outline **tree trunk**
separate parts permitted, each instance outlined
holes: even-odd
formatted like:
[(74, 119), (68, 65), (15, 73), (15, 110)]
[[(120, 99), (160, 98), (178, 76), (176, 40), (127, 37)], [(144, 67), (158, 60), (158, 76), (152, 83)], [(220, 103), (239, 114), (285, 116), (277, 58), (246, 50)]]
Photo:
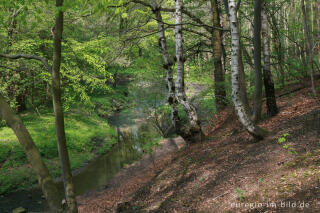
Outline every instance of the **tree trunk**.
[(314, 80), (314, 74), (313, 57), (313, 45), (310, 37), (310, 33), (307, 21), (307, 16), (305, 7), (304, 0), (301, 0), (301, 5), (303, 14), (304, 22), (304, 28), (306, 40), (306, 45), (309, 62), (310, 75), (311, 79), (312, 91), (315, 97), (316, 95), (317, 97), (317, 93)]
[(232, 62), (231, 68), (232, 74), (232, 98), (235, 108), (237, 114), (240, 121), (251, 135), (255, 138), (259, 140), (263, 139), (266, 134), (264, 130), (254, 124), (250, 117), (248, 113), (248, 109), (246, 109), (243, 98), (240, 94), (241, 92), (241, 88), (243, 85), (241, 81), (242, 80), (240, 72), (240, 34), (238, 24), (237, 13), (236, 8), (236, 4), (235, 0), (228, 0), (229, 20), (230, 22), (232, 54), (231, 58)]
[[(239, 40), (240, 49), (239, 52), (239, 71), (240, 81), (239, 83), (241, 84), (240, 87), (239, 95), (241, 100), (242, 100), (244, 108), (247, 114), (249, 115), (251, 114), (251, 110), (248, 99), (247, 94), (247, 92), (245, 78), (244, 66), (242, 58), (242, 51), (240, 50), (244, 49), (240, 39)], [(229, 12), (229, 6), (228, 0), (223, 0), (223, 1), (225, 8), (228, 17), (230, 17)], [(241, 36), (240, 37), (241, 30), (239, 30), (240, 25), (239, 27), (238, 25), (239, 39)], [(230, 18), (229, 21), (230, 23)]]
[(254, 97), (253, 120), (254, 122), (258, 122), (261, 118), (262, 102), (262, 82), (261, 61), (261, 12), (262, 0), (255, 0), (254, 13), (254, 36), (253, 40), (254, 44), (254, 64), (255, 82), (255, 86)]
[(187, 114), (189, 121), (189, 126), (187, 130), (185, 130), (186, 134), (189, 135), (188, 142), (196, 142), (202, 140), (203, 133), (201, 129), (200, 122), (195, 107), (188, 101), (185, 93), (184, 70), (183, 44), (182, 29), (182, 8), (183, 0), (175, 0), (175, 27), (176, 49), (177, 70), (176, 87), (176, 93), (178, 100)]
[(63, 26), (63, 12), (60, 10), (63, 5), (63, 0), (56, 0), (56, 5), (57, 9), (60, 9), (56, 18), (56, 22), (54, 32), (54, 49), (53, 56), (52, 79), (52, 85), (53, 103), (54, 113), (55, 115), (56, 133), (58, 145), (58, 149), (63, 178), (64, 184), (65, 194), (67, 205), (68, 211), (73, 213), (78, 212), (75, 194), (73, 185), (72, 181), (72, 177), (69, 158), (66, 142), (65, 130), (64, 125), (64, 116), (61, 98), (60, 77), (61, 51), (61, 45)]
[(180, 135), (181, 131), (181, 127), (180, 120), (178, 112), (178, 102), (177, 98), (175, 94), (175, 88), (173, 76), (173, 72), (172, 65), (173, 67), (173, 62), (170, 57), (167, 47), (167, 45), (165, 31), (164, 25), (160, 9), (157, 4), (155, 0), (151, 0), (152, 9), (155, 16), (158, 24), (159, 38), (159, 45), (163, 58), (164, 62), (164, 68), (166, 69), (167, 73), (167, 80), (169, 97), (168, 98), (168, 102), (171, 107), (171, 118), (172, 124), (175, 129), (176, 133)]
[(264, 63), (264, 67), (263, 71), (264, 81), (266, 100), (267, 111), (267, 115), (270, 117), (275, 115), (278, 113), (278, 109), (276, 101), (275, 93), (274, 84), (271, 71), (270, 58), (270, 50), (269, 29), (268, 22), (265, 5), (264, 3), (263, 6), (261, 13), (262, 23), (262, 31), (263, 45)]
[(50, 212), (54, 213), (63, 212), (61, 201), (61, 197), (55, 184), (50, 174), (48, 169), (42, 159), (40, 153), (37, 148), (31, 136), (19, 117), (14, 113), (1, 94), (0, 95), (0, 120), (2, 119), (6, 121), (7, 125), (13, 130), (17, 137), (20, 143), (23, 148), (28, 160), (31, 164), (34, 171), (37, 176), (39, 184), (45, 196), (50, 209)]
[[(222, 34), (221, 30), (214, 28), (212, 30), (212, 39), (211, 41), (213, 49), (214, 63), (214, 77), (215, 95), (216, 107), (218, 111), (219, 111), (225, 108), (227, 104), (226, 99), (225, 80), (225, 76), (224, 74), (225, 72), (222, 60), (223, 56), (222, 35)], [(217, 0), (211, 0), (211, 9), (213, 26), (217, 27), (222, 28), (220, 22), (220, 17), (218, 5)]]

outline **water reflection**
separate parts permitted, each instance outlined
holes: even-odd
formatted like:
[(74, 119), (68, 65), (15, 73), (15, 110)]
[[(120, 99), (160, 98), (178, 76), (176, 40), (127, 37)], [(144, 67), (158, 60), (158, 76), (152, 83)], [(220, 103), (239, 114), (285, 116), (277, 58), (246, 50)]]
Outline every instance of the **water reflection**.
[(159, 136), (155, 129), (149, 123), (145, 122), (139, 122), (134, 125), (121, 128), (122, 127), (117, 127), (118, 131), (118, 136), (119, 140), (117, 144), (106, 154), (96, 159), (86, 166), (82, 172), (78, 174), (73, 177), (76, 192), (77, 196), (89, 191), (101, 188), (106, 185), (107, 185), (114, 175), (120, 171), (125, 165), (130, 164), (137, 160), (141, 158), (144, 153), (144, 147), (150, 142), (151, 142), (157, 138), (159, 138)]

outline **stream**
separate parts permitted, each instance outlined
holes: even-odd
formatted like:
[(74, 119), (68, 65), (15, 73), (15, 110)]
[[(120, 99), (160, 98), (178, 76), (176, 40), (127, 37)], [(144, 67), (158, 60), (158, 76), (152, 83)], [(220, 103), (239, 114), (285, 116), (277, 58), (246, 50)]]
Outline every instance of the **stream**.
[[(143, 114), (136, 111), (132, 112), (122, 111), (114, 114), (108, 121), (110, 125), (117, 129), (118, 135), (118, 143), (114, 145), (108, 153), (98, 157), (90, 162), (74, 174), (73, 180), (76, 195), (81, 195), (90, 191), (102, 189), (107, 186), (111, 180), (123, 167), (140, 159), (144, 153), (143, 148), (144, 145), (151, 140), (159, 140), (159, 135), (150, 123), (144, 119)], [(0, 197), (0, 213), (11, 212), (14, 208), (22, 207), (26, 209), (30, 212), (39, 212), (47, 210), (48, 207), (40, 189), (36, 188), (37, 189), (19, 191)], [(61, 181), (57, 183), (60, 190), (63, 191), (63, 185)]]

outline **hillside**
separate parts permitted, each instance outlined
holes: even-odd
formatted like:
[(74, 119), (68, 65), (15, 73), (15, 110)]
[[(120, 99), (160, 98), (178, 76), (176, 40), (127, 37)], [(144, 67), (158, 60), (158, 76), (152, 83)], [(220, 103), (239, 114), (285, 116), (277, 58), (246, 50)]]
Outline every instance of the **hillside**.
[[(320, 129), (320, 112), (319, 101), (311, 97), (309, 87), (281, 97), (277, 100), (281, 111), (277, 116), (263, 120), (259, 125), (264, 128), (270, 130), (269, 136), (260, 142), (254, 143), (248, 133), (242, 129), (231, 108), (225, 110), (212, 119), (211, 126), (207, 127), (209, 139), (204, 142), (185, 147), (169, 158), (164, 156), (157, 158), (154, 166), (146, 167), (132, 175), (128, 174), (127, 178), (121, 184), (121, 188), (108, 187), (104, 190), (82, 196), (79, 200), (81, 212), (113, 212), (117, 210), (121, 212), (316, 212), (320, 211), (319, 199), (320, 195), (320, 143), (319, 139)], [(300, 204), (305, 208), (298, 208)]]

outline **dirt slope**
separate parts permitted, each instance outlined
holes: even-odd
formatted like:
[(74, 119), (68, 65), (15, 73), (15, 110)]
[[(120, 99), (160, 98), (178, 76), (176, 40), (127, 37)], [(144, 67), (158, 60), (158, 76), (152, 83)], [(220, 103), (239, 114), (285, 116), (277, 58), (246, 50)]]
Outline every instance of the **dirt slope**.
[(309, 96), (310, 89), (306, 88), (288, 96), (284, 96), (278, 99), (280, 113), (273, 118), (264, 120), (258, 125), (270, 131), (269, 137), (258, 143), (253, 143), (252, 138), (244, 131), (230, 108), (222, 112), (212, 120), (211, 124), (208, 128), (208, 141), (183, 148), (175, 154), (172, 161), (172, 155), (156, 163), (156, 168), (146, 168), (136, 176), (128, 176), (124, 185), (120, 186), (123, 190), (108, 189), (79, 198), (80, 205), (80, 212), (115, 212), (118, 207), (118, 212), (257, 212), (320, 212), (320, 108), (319, 101)]

